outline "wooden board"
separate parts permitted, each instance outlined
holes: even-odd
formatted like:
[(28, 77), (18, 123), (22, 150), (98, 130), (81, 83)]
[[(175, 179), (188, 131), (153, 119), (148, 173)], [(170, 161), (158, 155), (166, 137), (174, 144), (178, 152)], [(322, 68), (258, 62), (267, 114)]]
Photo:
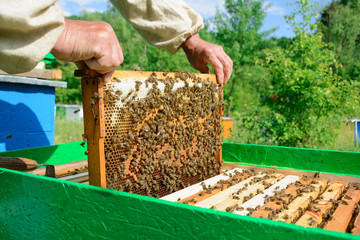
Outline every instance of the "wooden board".
[[(36, 68), (28, 72), (15, 74), (10, 74), (13, 75), (26, 77), (30, 77), (44, 79), (62, 79), (62, 71), (57, 69), (36, 69)], [(11, 75), (7, 73), (1, 70), (0, 69), (0, 74), (3, 75)]]
[(328, 183), (328, 179), (317, 179), (318, 183), (309, 185), (314, 187), (314, 192), (302, 193), (302, 196), (299, 196), (286, 207), (289, 208), (282, 211), (282, 212), (275, 216), (274, 220), (279, 221), (286, 222), (290, 223), (291, 222), (298, 217), (301, 213), (302, 212), (298, 209), (306, 209), (309, 205), (311, 201), (311, 199), (316, 199), (325, 189)]
[(296, 223), (296, 225), (298, 225), (306, 227), (318, 227), (323, 221), (323, 216), (327, 214), (334, 205), (334, 204), (333, 200), (337, 200), (345, 189), (346, 183), (344, 182), (339, 181), (335, 181), (329, 186), (321, 196), (322, 200), (318, 200), (318, 203), (314, 205), (312, 209), (311, 210), (307, 210), (299, 219)]
[[(360, 190), (358, 190), (352, 185), (350, 187), (342, 198), (342, 200), (346, 201), (348, 205), (340, 203), (333, 214), (332, 215), (332, 219), (328, 221), (324, 228), (324, 229), (329, 230), (341, 232), (346, 232), (347, 229), (351, 219), (353, 215), (353, 212), (357, 203), (360, 201)], [(350, 197), (351, 199), (348, 198)]]

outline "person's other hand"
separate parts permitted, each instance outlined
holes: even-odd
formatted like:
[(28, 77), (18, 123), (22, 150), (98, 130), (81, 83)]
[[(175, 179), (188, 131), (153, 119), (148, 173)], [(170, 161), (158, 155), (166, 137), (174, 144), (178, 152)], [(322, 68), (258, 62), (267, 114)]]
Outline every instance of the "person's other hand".
[(226, 84), (230, 77), (232, 72), (233, 63), (229, 56), (225, 53), (222, 47), (218, 45), (212, 44), (201, 39), (198, 34), (194, 34), (185, 41), (181, 46), (186, 54), (189, 61), (195, 69), (199, 70), (202, 73), (210, 73), (210, 71), (206, 64), (210, 64), (214, 70), (219, 84)]
[(65, 28), (64, 30), (51, 52), (56, 58), (63, 61), (74, 62), (80, 69), (87, 68), (95, 70), (104, 76), (103, 77), (105, 83), (109, 81), (116, 67), (118, 67), (123, 61), (123, 54), (118, 40), (111, 26), (104, 22), (98, 22), (75, 20), (65, 19)]

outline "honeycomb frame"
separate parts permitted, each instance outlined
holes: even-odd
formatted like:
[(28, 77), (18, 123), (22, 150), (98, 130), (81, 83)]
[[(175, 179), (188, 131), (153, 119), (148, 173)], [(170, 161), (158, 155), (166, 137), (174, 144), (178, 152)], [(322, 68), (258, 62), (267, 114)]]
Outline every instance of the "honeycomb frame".
[[(85, 135), (88, 145), (89, 184), (97, 186), (157, 197), (163, 196), (221, 173), (221, 120), (223, 103), (222, 86), (217, 85), (215, 75), (207, 74), (156, 72), (124, 71), (115, 71), (111, 81), (107, 84), (102, 84), (102, 79), (93, 72), (87, 72), (82, 79), (82, 87)], [(150, 108), (151, 102), (148, 96), (150, 91), (160, 92), (155, 96), (164, 99), (167, 94), (175, 93), (185, 94), (176, 100), (184, 100), (180, 106), (191, 105), (189, 100), (193, 100), (200, 105), (204, 105), (204, 111), (196, 109), (201, 113), (203, 117), (188, 117), (192, 114), (177, 116), (177, 110), (168, 110), (172, 113), (164, 119), (156, 117), (166, 110), (160, 108), (168, 103)], [(159, 134), (160, 128), (171, 136), (164, 140), (157, 138), (158, 144), (154, 144), (155, 140), (151, 142), (155, 149), (146, 145), (146, 135), (143, 130), (154, 129)], [(218, 98), (218, 104), (213, 100), (199, 100), (203, 92), (214, 99)], [(134, 114), (134, 109), (148, 109), (141, 112), (143, 117), (140, 121), (135, 120), (139, 115)], [(207, 150), (213, 153), (200, 157), (195, 155), (202, 150)], [(165, 80), (174, 82), (171, 89), (164, 92), (167, 85)], [(214, 112), (205, 108), (205, 101), (212, 102), (211, 108)], [(208, 138), (209, 144), (215, 144), (214, 151), (202, 140)], [(178, 141), (182, 142), (182, 146), (175, 148)], [(157, 90), (157, 85), (162, 86), (163, 90)], [(186, 135), (188, 130), (196, 133)], [(144, 107), (140, 102), (149, 103)], [(209, 160), (205, 162), (205, 156), (209, 156)], [(142, 144), (145, 144), (145, 150), (141, 149)], [(180, 131), (186, 133), (176, 135)], [(166, 125), (173, 131), (166, 129)], [(150, 125), (157, 125), (156, 128)], [(188, 137), (193, 140), (186, 140)], [(191, 93), (188, 97), (184, 96)], [(215, 139), (213, 143), (211, 139)]]

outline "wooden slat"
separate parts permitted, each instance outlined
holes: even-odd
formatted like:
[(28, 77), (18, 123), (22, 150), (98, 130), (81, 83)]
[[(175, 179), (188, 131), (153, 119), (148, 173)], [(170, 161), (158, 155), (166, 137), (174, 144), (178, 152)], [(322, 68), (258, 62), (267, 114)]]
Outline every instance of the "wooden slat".
[[(224, 200), (217, 204), (215, 204), (215, 209), (218, 210), (222, 211), (226, 211), (226, 209), (230, 207), (231, 208), (237, 205), (239, 206), (244, 202), (244, 198), (250, 196), (251, 194), (254, 196), (256, 195), (258, 191), (262, 191), (267, 187), (261, 182), (263, 181), (261, 181), (254, 184), (248, 186), (248, 189), (243, 191), (239, 194), (235, 195), (239, 198), (234, 200), (233, 196), (229, 196)], [(284, 175), (278, 174), (274, 174), (275, 178), (271, 178), (264, 180), (267, 184), (273, 184), (275, 183), (284, 177)]]
[[(220, 192), (229, 188), (230, 186), (231, 185), (226, 183), (224, 184), (218, 183), (216, 184), (211, 186), (211, 192), (210, 192), (207, 190), (203, 190), (186, 198), (185, 198), (178, 202), (185, 203), (186, 203), (190, 205), (193, 205), (206, 199)], [(234, 181), (235, 182), (239, 182), (251, 177), (248, 173), (244, 173), (244, 174), (229, 178), (227, 181), (228, 182)]]
[[(202, 183), (198, 183), (193, 185), (173, 193), (165, 196), (160, 199), (175, 202), (179, 200), (177, 199), (182, 199), (187, 198), (198, 192), (200, 192), (203, 188), (201, 184)], [(203, 182), (207, 185), (213, 185), (217, 183), (218, 181), (223, 180), (228, 180), (229, 178), (228, 173), (234, 174), (235, 171), (242, 172), (242, 169), (236, 168), (231, 170), (226, 173), (228, 175), (223, 174), (210, 178), (204, 181)]]
[(14, 170), (29, 170), (34, 169), (36, 168), (38, 163), (34, 160), (25, 158), (15, 157), (0, 157), (0, 167)]
[(235, 210), (233, 213), (240, 215), (247, 215), (249, 212), (248, 208), (250, 208), (254, 209), (259, 206), (261, 207), (265, 204), (265, 200), (267, 196), (272, 196), (274, 195), (276, 191), (280, 191), (287, 188), (288, 185), (293, 183), (298, 180), (300, 180), (298, 176), (289, 175), (284, 178), (270, 187), (254, 197), (240, 206), (244, 209), (242, 210)]
[(84, 114), (84, 125), (85, 135), (87, 139), (87, 145), (89, 154), (88, 159), (89, 181), (91, 183), (89, 184), (106, 188), (105, 156), (104, 149), (104, 140), (105, 136), (104, 127), (104, 115), (103, 102), (96, 99), (96, 95), (103, 96), (102, 78), (84, 78), (81, 80), (82, 90), (82, 94)]
[(321, 195), (322, 199), (318, 200), (318, 203), (314, 204), (314, 209), (308, 210), (302, 215), (296, 223), (296, 225), (307, 227), (317, 227), (322, 223), (323, 219), (323, 215), (325, 215), (334, 205), (333, 201), (331, 200), (336, 200), (340, 198), (341, 195), (345, 188), (346, 184), (345, 182), (337, 181), (335, 181), (327, 188), (325, 192)]
[[(44, 79), (62, 79), (62, 71), (57, 69), (36, 69), (36, 68), (28, 72), (15, 74), (10, 74), (13, 75), (20, 76), (37, 78)], [(0, 74), (5, 75), (11, 75), (7, 73), (1, 70), (0, 69)]]
[[(311, 178), (327, 179), (331, 181), (336, 181), (355, 182), (359, 182), (359, 177), (352, 176), (348, 175), (342, 175), (330, 174), (318, 172), (305, 171), (293, 170), (286, 168), (278, 168), (280, 169), (276, 169), (276, 173), (278, 173), (286, 175), (296, 175), (300, 177), (305, 176)], [(275, 169), (272, 167), (263, 167), (248, 165), (238, 164), (226, 163), (226, 161), (223, 165), (223, 170), (226, 170), (231, 169), (235, 167), (241, 168), (245, 170), (249, 169), (253, 169), (257, 171), (258, 172), (273, 171)]]
[(352, 185), (348, 190), (344, 196), (343, 195), (342, 200), (346, 201), (349, 205), (342, 204), (340, 203), (333, 214), (332, 215), (332, 219), (328, 221), (324, 228), (324, 229), (329, 230), (341, 232), (346, 232), (347, 229), (352, 217), (355, 206), (360, 200), (360, 188), (358, 191), (357, 188)]
[(252, 213), (251, 216), (255, 217), (264, 218), (268, 219), (270, 215), (269, 214), (273, 211), (275, 211), (279, 209), (282, 209), (284, 204), (289, 204), (292, 199), (298, 196), (298, 189), (301, 190), (303, 189), (310, 184), (313, 179), (311, 178), (303, 178), (299, 180), (300, 184), (293, 184), (284, 191), (284, 195), (290, 195), (281, 197), (282, 201), (280, 202), (276, 201), (276, 200), (268, 202), (264, 205), (258, 210)]
[(299, 196), (287, 206), (289, 208), (287, 209), (275, 216), (274, 220), (279, 221), (287, 222), (289, 223), (291, 222), (301, 214), (299, 208), (304, 209), (306, 209), (309, 205), (311, 201), (311, 199), (316, 199), (326, 187), (328, 183), (328, 179), (316, 179), (318, 183), (314, 184), (310, 184), (315, 187), (314, 192), (302, 193), (302, 196)]
[(81, 173), (77, 174), (64, 177), (58, 179), (65, 180), (75, 182), (79, 182), (81, 183), (89, 180), (88, 172), (83, 172), (85, 173)]
[[(64, 174), (69, 172), (76, 171), (76, 169), (80, 169), (88, 167), (87, 166), (88, 161), (86, 160), (82, 161), (79, 161), (71, 163), (59, 165), (54, 165), (55, 169), (55, 174), (57, 175)], [(32, 174), (45, 176), (45, 173), (46, 169), (44, 168), (41, 168), (29, 171), (26, 172)]]
[(206, 208), (210, 208), (215, 205), (221, 202), (226, 198), (231, 197), (233, 193), (235, 193), (239, 190), (243, 188), (245, 185), (250, 183), (252, 179), (256, 178), (254, 177), (261, 178), (262, 178), (266, 175), (263, 173), (259, 173), (258, 175), (251, 177), (227, 189), (217, 194), (202, 201), (195, 204), (195, 206)]
[(356, 235), (360, 235), (360, 211), (355, 219), (354, 224), (353, 230), (352, 228), (351, 233)]

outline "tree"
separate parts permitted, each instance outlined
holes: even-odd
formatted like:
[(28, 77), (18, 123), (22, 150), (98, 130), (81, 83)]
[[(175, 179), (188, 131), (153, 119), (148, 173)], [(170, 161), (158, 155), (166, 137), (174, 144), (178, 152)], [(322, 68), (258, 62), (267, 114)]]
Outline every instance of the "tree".
[(219, 44), (222, 44), (225, 50), (233, 61), (233, 73), (229, 83), (225, 86), (224, 93), (224, 97), (227, 102), (227, 106), (226, 115), (230, 116), (230, 111), (233, 107), (233, 103), (239, 102), (241, 97), (236, 93), (238, 89), (236, 89), (240, 84), (240, 79), (244, 80), (244, 79), (248, 73), (249, 65), (254, 65), (254, 57), (261, 48), (263, 42), (262, 38), (275, 30), (275, 28), (261, 34), (260, 29), (263, 24), (264, 19), (266, 15), (264, 5), (265, 0), (225, 0), (225, 12), (218, 12), (214, 18), (208, 22), (211, 27), (212, 27), (210, 32), (215, 38)]
[(332, 1), (322, 12), (319, 21), (319, 31), (323, 32), (324, 36), (323, 40), (328, 43), (332, 43), (338, 60), (344, 65), (344, 69), (338, 73), (344, 77), (349, 78), (354, 80), (359, 78), (360, 72), (360, 4), (360, 0), (341, 0), (339, 1)]

